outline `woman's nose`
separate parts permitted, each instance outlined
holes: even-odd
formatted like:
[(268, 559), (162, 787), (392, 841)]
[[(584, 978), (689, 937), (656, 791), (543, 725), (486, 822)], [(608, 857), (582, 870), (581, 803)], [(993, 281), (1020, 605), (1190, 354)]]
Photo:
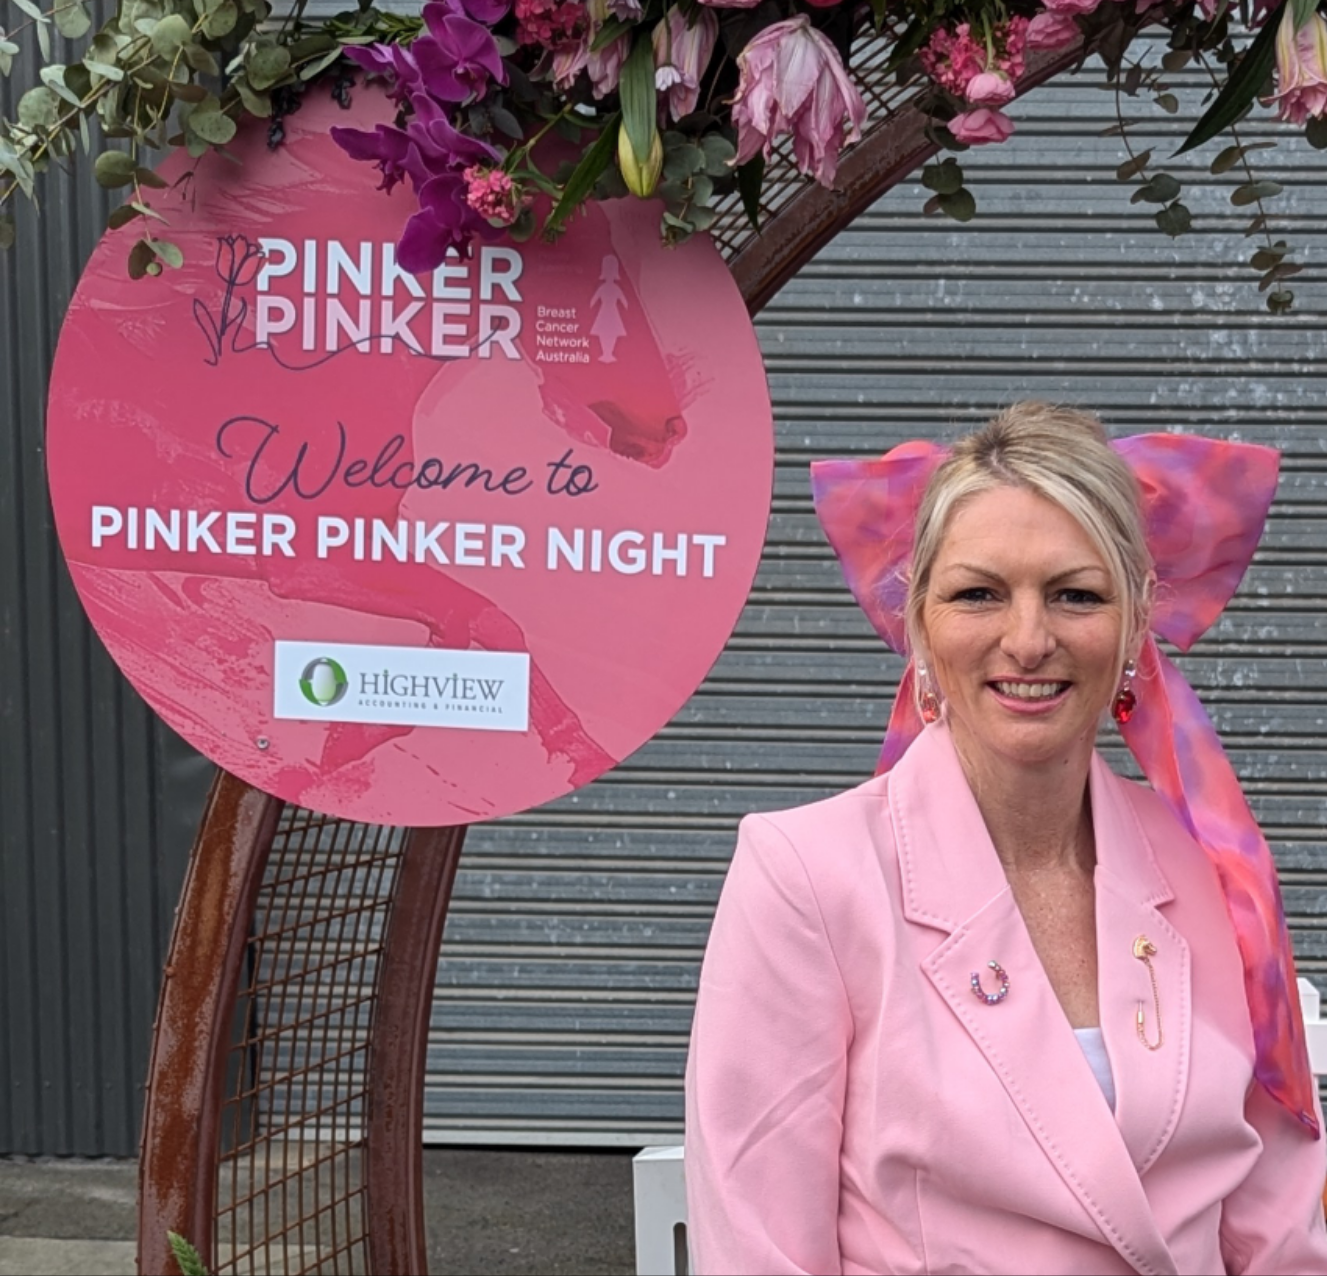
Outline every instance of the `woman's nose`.
[(1041, 598), (1031, 599), (1015, 599), (1007, 613), (1008, 621), (1001, 643), (1002, 651), (1024, 669), (1033, 670), (1054, 651), (1056, 644), (1045, 605)]

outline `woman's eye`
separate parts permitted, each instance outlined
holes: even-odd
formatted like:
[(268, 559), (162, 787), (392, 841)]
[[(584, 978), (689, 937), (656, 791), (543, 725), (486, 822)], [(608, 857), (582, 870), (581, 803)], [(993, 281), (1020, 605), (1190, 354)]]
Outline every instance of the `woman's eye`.
[(1101, 596), (1093, 591), (1084, 589), (1068, 589), (1061, 592), (1060, 597), (1065, 603), (1075, 606), (1097, 606), (1102, 604), (1104, 600)]
[(991, 600), (994, 596), (991, 590), (985, 587), (972, 587), (955, 592), (952, 601), (972, 603), (983, 603)]

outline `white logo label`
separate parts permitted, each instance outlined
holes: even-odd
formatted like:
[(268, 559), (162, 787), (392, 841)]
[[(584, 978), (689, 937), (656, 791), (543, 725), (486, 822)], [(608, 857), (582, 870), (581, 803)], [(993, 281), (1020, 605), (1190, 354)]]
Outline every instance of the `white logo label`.
[(274, 718), (312, 721), (444, 727), (523, 732), (529, 728), (529, 654), (351, 644), (279, 641), (275, 645)]

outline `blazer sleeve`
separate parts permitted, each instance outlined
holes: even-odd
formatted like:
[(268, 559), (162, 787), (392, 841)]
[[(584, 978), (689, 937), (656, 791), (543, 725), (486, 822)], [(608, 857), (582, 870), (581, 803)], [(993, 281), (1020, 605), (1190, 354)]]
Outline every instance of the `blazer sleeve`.
[(848, 997), (809, 875), (789, 839), (767, 817), (749, 816), (740, 825), (738, 845), (722, 892), (702, 968), (686, 1078), (686, 1171), (690, 1245), (696, 1272), (707, 1276), (729, 1273), (840, 1273), (841, 1263), (838, 1241), (839, 1179), (848, 1050), (853, 1032)]
[(1222, 1205), (1221, 1246), (1227, 1272), (1241, 1276), (1327, 1276), (1327, 1229), (1324, 1225), (1323, 1179), (1327, 1176), (1327, 1153), (1323, 1139), (1314, 1139), (1255, 1082), (1246, 1103), (1246, 1118), (1260, 1134), (1264, 1146), (1252, 1172)]

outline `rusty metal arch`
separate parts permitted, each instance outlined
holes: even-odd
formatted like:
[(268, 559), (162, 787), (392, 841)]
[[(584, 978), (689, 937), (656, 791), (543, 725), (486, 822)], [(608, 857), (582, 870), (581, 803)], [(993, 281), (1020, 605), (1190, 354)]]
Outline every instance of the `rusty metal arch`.
[[(191, 857), (165, 969), (153, 1041), (140, 1163), (138, 1269), (142, 1274), (177, 1271), (165, 1234), (178, 1231), (195, 1243), (213, 1272), (361, 1272), (397, 1276), (428, 1271), (422, 1195), (423, 1082), (430, 1010), (442, 930), (466, 829), (391, 829), (358, 825), (295, 810), (222, 771), (213, 786)], [(835, 190), (809, 185), (797, 176), (786, 153), (777, 154), (766, 175), (764, 228), (756, 236), (733, 198), (712, 229), (753, 316), (829, 240), (934, 153), (922, 114), (909, 102), (916, 88), (883, 74), (894, 34), (864, 27), (854, 43), (853, 70), (878, 122), (842, 159)], [(1034, 60), (1019, 85), (1020, 95), (1082, 60), (1082, 46)], [(373, 966), (370, 996), (346, 999)], [(361, 977), (346, 980), (339, 1003), (336, 971), (355, 969)]]

